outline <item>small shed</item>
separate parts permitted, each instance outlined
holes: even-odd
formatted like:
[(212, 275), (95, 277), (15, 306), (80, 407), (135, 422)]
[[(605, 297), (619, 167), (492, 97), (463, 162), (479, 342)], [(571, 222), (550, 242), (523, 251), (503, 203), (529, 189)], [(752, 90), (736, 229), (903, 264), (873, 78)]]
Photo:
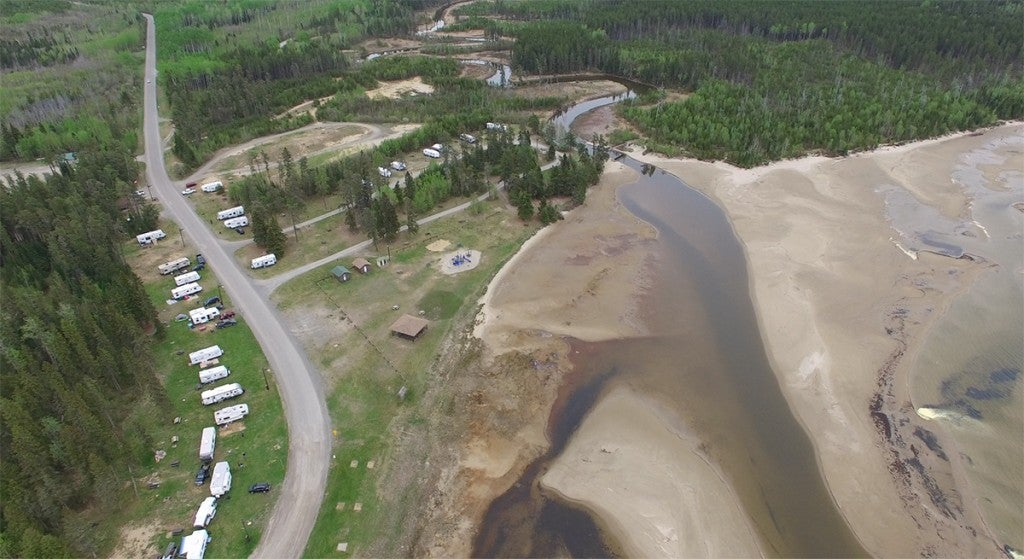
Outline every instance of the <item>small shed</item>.
[(368, 274), (370, 270), (370, 263), (364, 258), (360, 257), (353, 261), (353, 266), (363, 274)]
[(341, 265), (334, 267), (331, 271), (332, 275), (340, 282), (345, 282), (349, 280), (351, 275), (349, 270)]
[(391, 333), (408, 339), (415, 340), (427, 327), (429, 322), (425, 319), (405, 314), (393, 323), (390, 327)]

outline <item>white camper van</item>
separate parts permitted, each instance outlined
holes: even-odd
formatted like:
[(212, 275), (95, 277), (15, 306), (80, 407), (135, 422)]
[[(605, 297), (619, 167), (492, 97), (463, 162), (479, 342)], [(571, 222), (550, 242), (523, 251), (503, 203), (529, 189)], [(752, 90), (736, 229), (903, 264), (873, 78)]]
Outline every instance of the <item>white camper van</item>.
[(245, 211), (243, 206), (237, 206), (229, 209), (218, 212), (217, 219), (222, 221), (228, 219), (238, 217), (244, 215)]
[(226, 227), (232, 229), (239, 227), (244, 227), (249, 225), (249, 221), (248, 217), (243, 215), (239, 217), (235, 218), (228, 219), (223, 222)]
[(176, 286), (182, 286), (189, 283), (197, 282), (202, 278), (198, 272), (192, 271), (175, 277), (174, 279)]
[(221, 365), (207, 369), (199, 371), (199, 380), (201, 384), (208, 384), (227, 377), (230, 375), (230, 371), (226, 366)]
[(191, 265), (190, 260), (186, 257), (185, 257), (167, 262), (158, 266), (159, 271), (161, 275), (168, 275), (179, 270), (187, 268)]
[(378, 172), (381, 177), (385, 177), (386, 178), (391, 176), (392, 174), (391, 170), (388, 168), (384, 167), (380, 166), (382, 167), (378, 167)]
[(201, 186), (201, 191), (209, 193), (216, 192), (221, 189), (223, 185), (220, 181), (213, 181), (215, 182), (206, 183)]
[(393, 161), (389, 164), (391, 168), (396, 171), (404, 171), (408, 168), (405, 163), (400, 161)]
[(191, 534), (182, 538), (181, 544), (178, 556), (187, 559), (203, 559), (207, 545), (211, 538), (206, 530), (201, 529), (195, 531)]
[(249, 414), (249, 409), (247, 404), (238, 404), (240, 405), (231, 406), (215, 411), (214, 414), (215, 423), (219, 426), (223, 426), (235, 421), (240, 420)]
[(203, 288), (198, 283), (189, 283), (171, 290), (171, 295), (173, 299), (178, 300), (183, 299), (184, 297), (193, 295), (201, 292)]
[(219, 346), (215, 345), (190, 353), (189, 356), (189, 361), (190, 365), (194, 365), (222, 356), (224, 352)]
[(231, 383), (201, 393), (201, 400), (203, 405), (211, 405), (242, 395), (244, 391), (240, 384), (236, 383)]
[(220, 310), (214, 307), (209, 308), (200, 308), (189, 311), (189, 316), (192, 323), (196, 325), (208, 322), (212, 319), (220, 315)]
[(440, 158), (441, 156), (440, 151), (430, 148), (426, 148), (421, 152), (426, 156), (432, 158)]
[(217, 508), (217, 499), (211, 496), (204, 499), (197, 511), (194, 520), (193, 525), (195, 529), (199, 529), (206, 528), (215, 515)]
[(216, 436), (216, 427), (205, 427), (202, 432), (199, 453), (199, 457), (201, 461), (206, 462), (212, 461), (215, 452)]
[(274, 265), (277, 261), (275, 254), (268, 254), (263, 256), (255, 258), (251, 260), (251, 268), (254, 269), (262, 268)]
[(211, 495), (215, 497), (220, 497), (229, 491), (231, 487), (231, 483), (232, 479), (228, 462), (219, 462), (214, 465), (211, 481)]
[(137, 235), (137, 240), (139, 244), (144, 246), (151, 244), (156, 241), (164, 238), (167, 236), (162, 230), (158, 229), (156, 230)]

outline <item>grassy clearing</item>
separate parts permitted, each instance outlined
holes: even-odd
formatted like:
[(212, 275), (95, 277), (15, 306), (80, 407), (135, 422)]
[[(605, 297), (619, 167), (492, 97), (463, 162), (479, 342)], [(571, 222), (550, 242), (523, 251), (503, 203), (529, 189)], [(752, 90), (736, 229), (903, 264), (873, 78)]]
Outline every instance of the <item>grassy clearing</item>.
[[(263, 375), (269, 366), (243, 316), (236, 327), (218, 330), (211, 324), (189, 330), (186, 322), (173, 322), (174, 315), (197, 307), (207, 298), (218, 293), (217, 281), (207, 272), (201, 281), (204, 290), (199, 297), (172, 305), (165, 302), (174, 286), (173, 275), (160, 276), (156, 269), (157, 264), (185, 255), (194, 260), (194, 254), (171, 236), (154, 247), (142, 249), (133, 240), (125, 244), (125, 256), (142, 279), (162, 321), (168, 325), (165, 339), (154, 344), (152, 350), (172, 408), (154, 435), (155, 448), (168, 452), (163, 460), (149, 464), (145, 472), (135, 472), (139, 497), (127, 501), (117, 514), (103, 521), (113, 527), (136, 523), (157, 526), (160, 532), (151, 543), (162, 549), (170, 539), (170, 531), (181, 528), (185, 534), (191, 533), (191, 520), (200, 502), (209, 495), (209, 482), (198, 488), (194, 481), (199, 462), (197, 454), (202, 427), (213, 426), (213, 411), (227, 405), (248, 403), (251, 414), (243, 421), (219, 430), (215, 461), (230, 461), (233, 479), (231, 492), (220, 500), (216, 517), (211, 523), (211, 533), (215, 535), (208, 548), (208, 555), (218, 557), (245, 557), (255, 548), (277, 495), (276, 489), (284, 478), (287, 455), (287, 436), (280, 399), (272, 377)], [(227, 381), (240, 383), (246, 391), (242, 396), (219, 405), (203, 406), (199, 400), (198, 368), (187, 366), (187, 353), (216, 343), (226, 351), (220, 362), (230, 368), (231, 374)], [(249, 495), (246, 490), (251, 483), (269, 481), (275, 489), (268, 494)], [(232, 307), (226, 292), (222, 294), (226, 310)], [(148, 489), (148, 482), (160, 483), (158, 488)], [(180, 437), (176, 445), (171, 443), (172, 436)], [(174, 225), (162, 223), (166, 232)], [(179, 424), (172, 423), (175, 417), (182, 418)]]
[(238, 170), (248, 170), (251, 159), (255, 157), (259, 160), (260, 153), (266, 153), (272, 163), (279, 161), (284, 148), (288, 149), (296, 163), (304, 156), (309, 156), (312, 164), (312, 156), (322, 153), (331, 153), (331, 147), (355, 140), (359, 136), (367, 132), (362, 126), (352, 125), (345, 125), (336, 127), (289, 132), (272, 141), (258, 145), (248, 150), (227, 157), (216, 165), (216, 172), (227, 173)]
[[(510, 210), (490, 201), (479, 215), (462, 214), (424, 226), (417, 237), (404, 236), (392, 248), (393, 261), (388, 267), (372, 269), (369, 275), (354, 274), (350, 282), (338, 283), (329, 274), (332, 263), (289, 282), (274, 292), (275, 302), (296, 322), (310, 316), (326, 317), (330, 325), (302, 337), (310, 358), (324, 370), (329, 392), (328, 404), (336, 430), (337, 443), (324, 504), (304, 556), (317, 558), (344, 556), (335, 550), (338, 543), (348, 542), (348, 554), (366, 553), (371, 545), (395, 540), (402, 521), (416, 512), (420, 496), (408, 487), (392, 487), (394, 495), (379, 495), (381, 476), (402, 477), (414, 474), (388, 472), (389, 458), (396, 437), (419, 422), (427, 412), (417, 407), (438, 356), (452, 340), (451, 329), (476, 311), (476, 301), (499, 268), (537, 228), (536, 224), (523, 225)], [(443, 253), (426, 251), (426, 245), (440, 238), (484, 252), (478, 268), (448, 277), (439, 271), (438, 263)], [(416, 342), (392, 337), (388, 326), (403, 313), (418, 315), (421, 309), (431, 324)], [(395, 395), (402, 385), (409, 389), (403, 402)], [(384, 554), (395, 554), (397, 550), (385, 549)], [(353, 510), (357, 502), (362, 510)]]
[[(299, 230), (297, 241), (294, 233), (288, 232), (284, 256), (272, 267), (249, 271), (252, 276), (261, 278), (270, 277), (333, 253), (366, 240), (365, 236), (360, 232), (352, 233), (344, 223), (344, 213), (331, 216)], [(264, 249), (254, 244), (249, 244), (235, 251), (235, 259), (245, 268), (249, 268), (252, 259), (265, 253)]]

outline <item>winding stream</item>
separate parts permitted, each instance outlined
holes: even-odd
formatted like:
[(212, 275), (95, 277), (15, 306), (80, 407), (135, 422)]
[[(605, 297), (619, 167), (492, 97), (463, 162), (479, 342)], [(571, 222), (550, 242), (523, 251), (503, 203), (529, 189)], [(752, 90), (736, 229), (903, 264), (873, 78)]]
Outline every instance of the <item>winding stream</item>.
[[(552, 450), (532, 464), (512, 489), (491, 503), (474, 546), (474, 556), (538, 556), (567, 552), (573, 556), (615, 556), (617, 545), (599, 534), (591, 518), (541, 491), (537, 480), (608, 386), (622, 381), (667, 403), (708, 443), (710, 456), (729, 478), (767, 553), (778, 556), (839, 557), (867, 555), (838, 511), (820, 476), (811, 442), (790, 411), (766, 357), (750, 297), (744, 252), (721, 208), (674, 176), (625, 156), (618, 161), (642, 173), (638, 181), (619, 190), (620, 200), (630, 212), (654, 226), (659, 231), (659, 264), (651, 289), (645, 294), (644, 315), (650, 331), (662, 333), (657, 337), (628, 339), (592, 344), (572, 340), (574, 368), (552, 413), (547, 427)], [(567, 131), (573, 120), (586, 111), (631, 97), (627, 94), (580, 103), (551, 120)], [(586, 548), (578, 542), (591, 540)]]

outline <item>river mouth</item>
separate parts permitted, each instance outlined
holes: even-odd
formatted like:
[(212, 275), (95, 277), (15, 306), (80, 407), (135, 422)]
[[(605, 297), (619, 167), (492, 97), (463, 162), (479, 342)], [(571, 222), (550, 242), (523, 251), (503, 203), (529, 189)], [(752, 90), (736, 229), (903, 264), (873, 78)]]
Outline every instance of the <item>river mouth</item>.
[[(567, 378), (547, 426), (552, 450), (530, 466), (516, 485), (490, 506), (474, 548), (474, 556), (526, 556), (560, 550), (574, 556), (617, 555), (618, 545), (602, 536), (600, 547), (576, 555), (565, 542), (578, 540), (593, 532), (593, 523), (580, 520), (556, 526), (543, 525), (543, 510), (559, 500), (537, 489), (536, 481), (605, 389), (621, 383), (666, 405), (698, 435), (707, 454), (727, 476), (766, 553), (773, 556), (830, 557), (868, 556), (838, 511), (821, 477), (810, 440), (791, 412), (766, 357), (749, 293), (745, 255), (723, 212), (708, 199), (672, 175), (640, 164), (628, 157), (620, 161), (642, 173), (636, 183), (620, 188), (619, 199), (630, 212), (658, 229), (657, 266), (642, 302), (644, 322), (656, 336), (588, 344), (572, 341), (574, 372)], [(563, 542), (540, 549), (535, 543), (547, 541)], [(529, 518), (510, 531), (514, 518)]]

